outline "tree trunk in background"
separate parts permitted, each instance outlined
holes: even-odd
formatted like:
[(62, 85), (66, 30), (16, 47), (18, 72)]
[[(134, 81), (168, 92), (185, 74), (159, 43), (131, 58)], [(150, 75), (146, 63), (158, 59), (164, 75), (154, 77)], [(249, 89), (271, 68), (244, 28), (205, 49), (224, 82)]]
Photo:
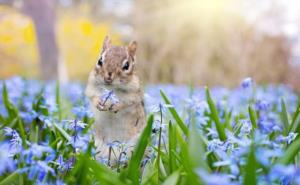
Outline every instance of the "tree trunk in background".
[(41, 75), (44, 80), (56, 80), (58, 77), (58, 48), (56, 43), (55, 26), (55, 0), (23, 0), (25, 13), (29, 15), (32, 19), (34, 23), (35, 27), (38, 44), (40, 61), (40, 66), (41, 70), (40, 71)]

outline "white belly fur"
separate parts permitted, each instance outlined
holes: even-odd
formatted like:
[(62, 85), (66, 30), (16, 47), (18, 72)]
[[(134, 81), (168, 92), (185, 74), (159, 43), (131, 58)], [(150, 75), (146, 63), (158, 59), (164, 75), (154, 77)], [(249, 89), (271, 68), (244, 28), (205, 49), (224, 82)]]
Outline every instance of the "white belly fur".
[(115, 141), (118, 141), (122, 143), (129, 143), (133, 149), (133, 147), (137, 140), (141, 132), (145, 125), (145, 119), (144, 110), (142, 105), (134, 105), (136, 106), (129, 107), (122, 110), (117, 113), (107, 112), (101, 112), (95, 108), (93, 108), (94, 113), (95, 117), (95, 122), (93, 127), (95, 135), (95, 143), (100, 156), (104, 157), (108, 157), (109, 148), (106, 143), (111, 143)]

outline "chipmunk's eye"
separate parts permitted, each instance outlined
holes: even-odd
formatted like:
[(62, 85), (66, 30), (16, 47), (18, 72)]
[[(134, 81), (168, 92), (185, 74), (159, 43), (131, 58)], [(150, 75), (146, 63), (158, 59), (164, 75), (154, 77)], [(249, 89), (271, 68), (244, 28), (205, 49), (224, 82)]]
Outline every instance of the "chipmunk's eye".
[(129, 62), (127, 61), (122, 68), (122, 70), (128, 70), (129, 68)]
[(98, 60), (98, 63), (96, 63), (100, 66), (104, 65), (103, 64), (102, 57)]

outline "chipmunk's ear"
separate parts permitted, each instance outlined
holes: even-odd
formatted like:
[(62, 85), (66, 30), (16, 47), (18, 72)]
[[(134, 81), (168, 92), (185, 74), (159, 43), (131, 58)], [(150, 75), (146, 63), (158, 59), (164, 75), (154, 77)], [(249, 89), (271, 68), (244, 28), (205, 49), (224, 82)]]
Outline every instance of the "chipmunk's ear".
[(103, 43), (102, 50), (103, 48), (103, 51), (107, 50), (111, 45), (111, 41), (109, 37), (110, 36), (105, 36)]
[(137, 42), (135, 41), (131, 41), (128, 46), (128, 52), (131, 56), (135, 56), (136, 51), (137, 47)]

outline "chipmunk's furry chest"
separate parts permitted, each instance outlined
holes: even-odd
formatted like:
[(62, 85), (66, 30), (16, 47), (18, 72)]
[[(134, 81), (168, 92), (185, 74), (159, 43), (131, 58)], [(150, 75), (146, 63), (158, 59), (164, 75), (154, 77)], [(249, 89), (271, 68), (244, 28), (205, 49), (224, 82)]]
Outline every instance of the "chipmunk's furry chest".
[(104, 142), (112, 142), (114, 141), (127, 142), (129, 141), (141, 132), (145, 124), (145, 116), (144, 109), (142, 104), (138, 104), (126, 108), (116, 113), (110, 112), (100, 112), (96, 109), (93, 111), (96, 111), (95, 118), (94, 128), (95, 134), (96, 139), (101, 140)]

